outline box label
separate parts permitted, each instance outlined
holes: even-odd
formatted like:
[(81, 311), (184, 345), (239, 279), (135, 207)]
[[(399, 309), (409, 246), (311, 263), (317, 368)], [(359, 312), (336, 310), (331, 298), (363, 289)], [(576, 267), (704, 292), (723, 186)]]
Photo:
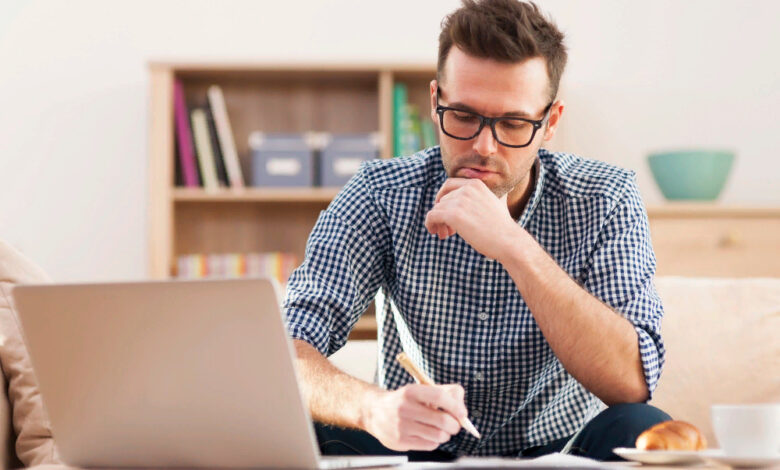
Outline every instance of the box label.
[(337, 157), (334, 162), (334, 166), (333, 169), (335, 174), (339, 176), (346, 177), (352, 176), (358, 172), (360, 165), (365, 161), (361, 158), (341, 157)]
[(302, 170), (302, 166), (299, 160), (287, 158), (269, 158), (265, 165), (267, 174), (275, 176), (294, 176), (299, 174)]

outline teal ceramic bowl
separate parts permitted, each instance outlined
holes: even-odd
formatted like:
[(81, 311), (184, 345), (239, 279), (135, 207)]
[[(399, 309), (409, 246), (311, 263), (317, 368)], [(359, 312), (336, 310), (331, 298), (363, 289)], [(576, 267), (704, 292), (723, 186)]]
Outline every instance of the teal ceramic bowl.
[(734, 153), (729, 151), (691, 150), (693, 151), (681, 151), (654, 153), (648, 156), (648, 162), (653, 175), (663, 194), (669, 200), (713, 200), (717, 199), (725, 184), (734, 159)]

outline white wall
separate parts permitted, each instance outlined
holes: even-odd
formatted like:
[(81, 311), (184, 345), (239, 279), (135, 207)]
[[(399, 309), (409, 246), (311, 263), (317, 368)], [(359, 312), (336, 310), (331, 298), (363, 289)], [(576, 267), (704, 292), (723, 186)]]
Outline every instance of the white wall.
[[(412, 62), (435, 62), (439, 23), (445, 14), (458, 6), (457, 0), (335, 1), (125, 1), (121, 2), (87, 1), (0, 0), (0, 236), (24, 251), (60, 281), (141, 278), (146, 275), (147, 61), (151, 59)], [(647, 203), (662, 200), (643, 161), (648, 151), (678, 147), (727, 147), (738, 151), (737, 164), (722, 198), (723, 202), (780, 204), (780, 186), (775, 181), (780, 169), (780, 133), (772, 115), (780, 106), (780, 39), (773, 20), (780, 16), (780, 3), (771, 0), (743, 2), (694, 0), (654, 2), (553, 0), (540, 2), (568, 35), (570, 62), (562, 92), (568, 103), (560, 143), (570, 150), (637, 170)]]

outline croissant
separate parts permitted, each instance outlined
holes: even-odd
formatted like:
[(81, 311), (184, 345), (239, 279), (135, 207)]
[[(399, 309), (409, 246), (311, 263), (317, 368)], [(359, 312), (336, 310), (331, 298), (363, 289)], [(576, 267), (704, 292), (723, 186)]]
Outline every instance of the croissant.
[(640, 450), (701, 450), (706, 448), (707, 444), (706, 440), (697, 428), (693, 425), (687, 422), (681, 421), (667, 421), (655, 425), (647, 430), (640, 434), (636, 441), (636, 448)]

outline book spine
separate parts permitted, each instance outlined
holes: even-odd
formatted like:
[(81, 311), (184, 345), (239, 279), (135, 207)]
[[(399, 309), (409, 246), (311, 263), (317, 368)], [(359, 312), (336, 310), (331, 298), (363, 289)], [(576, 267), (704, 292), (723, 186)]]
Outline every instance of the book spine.
[(399, 155), (405, 156), (414, 154), (419, 149), (415, 139), (414, 128), (414, 118), (413, 116), (414, 110), (413, 106), (407, 103), (402, 108), (399, 127), (400, 127), (400, 141), (401, 147)]
[(218, 135), (209, 100), (207, 98), (205, 109), (208, 126), (210, 140), (218, 179), (220, 186), (228, 187), (230, 184), (228, 178), (220, 145)]
[(221, 88), (216, 85), (211, 85), (207, 92), (209, 103), (213, 112), (220, 145), (231, 187), (236, 188), (244, 188), (244, 182), (231, 127), (227, 112), (223, 94)]
[(409, 129), (409, 153), (415, 153), (422, 149), (422, 134), (419, 109), (413, 105), (408, 105), (409, 115), (409, 120), (410, 124)]
[(183, 182), (186, 187), (199, 187), (200, 183), (196, 166), (194, 150), (189, 118), (183, 86), (180, 80), (175, 80), (174, 85), (174, 117), (177, 141)]
[(393, 156), (399, 156), (404, 155), (403, 148), (403, 123), (406, 115), (407, 89), (405, 83), (395, 83), (393, 90)]
[(196, 108), (191, 113), (192, 125), (198, 160), (205, 189), (208, 191), (216, 191), (219, 187), (209, 133), (207, 120), (205, 110), (201, 108)]
[(437, 145), (436, 133), (433, 122), (427, 118), (421, 120), (422, 137), (423, 147), (425, 148), (429, 148)]

